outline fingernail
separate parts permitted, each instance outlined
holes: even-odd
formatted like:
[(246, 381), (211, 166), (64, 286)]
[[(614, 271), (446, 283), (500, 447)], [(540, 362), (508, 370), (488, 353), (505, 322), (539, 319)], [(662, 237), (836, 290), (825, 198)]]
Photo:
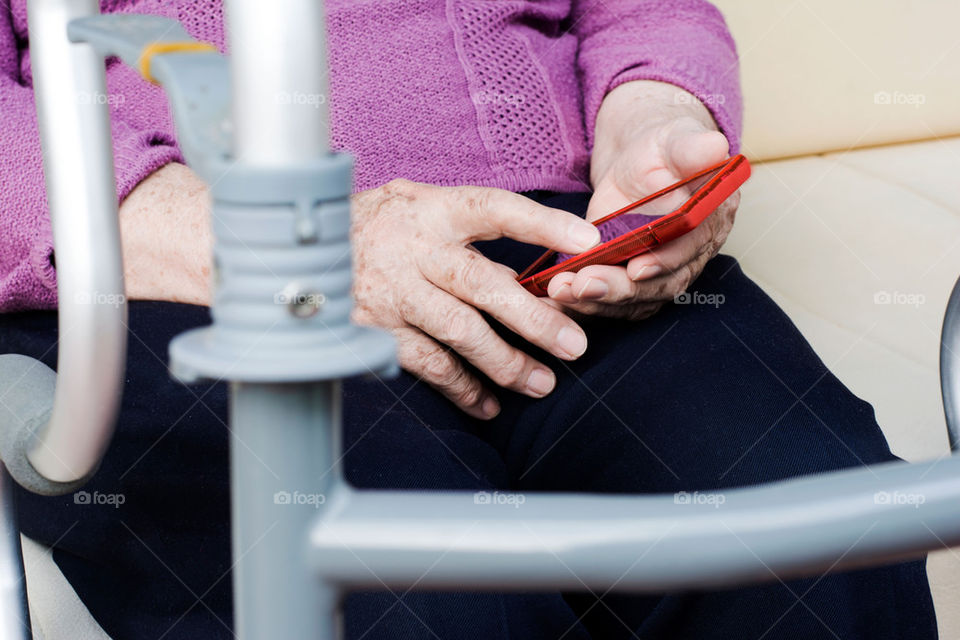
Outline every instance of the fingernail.
[(637, 281), (651, 278), (657, 275), (662, 271), (662, 267), (659, 265), (647, 265), (640, 268), (632, 277), (632, 281)]
[(582, 287), (576, 297), (580, 299), (587, 298), (600, 298), (604, 296), (608, 293), (609, 289), (608, 285), (604, 281), (594, 278), (587, 278), (587, 280)]
[(557, 345), (563, 353), (562, 356), (568, 359), (575, 359), (585, 352), (587, 345), (586, 337), (583, 333), (568, 327), (564, 327), (557, 335)]
[(528, 379), (526, 385), (527, 391), (532, 395), (539, 397), (543, 397), (553, 390), (555, 382), (555, 377), (551, 371), (542, 368), (538, 368), (533, 370)]
[(481, 409), (482, 413), (488, 418), (493, 418), (499, 413), (500, 409), (499, 403), (493, 396), (489, 396), (482, 402)]
[(571, 224), (571, 226), (568, 232), (568, 236), (578, 248), (579, 251), (584, 251), (599, 243), (600, 239), (600, 234), (598, 229), (592, 224), (581, 222)]

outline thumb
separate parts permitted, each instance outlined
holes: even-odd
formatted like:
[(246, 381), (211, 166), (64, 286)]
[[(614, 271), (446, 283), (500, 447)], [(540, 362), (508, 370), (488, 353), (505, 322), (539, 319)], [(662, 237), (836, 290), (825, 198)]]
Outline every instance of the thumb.
[(729, 144), (725, 136), (717, 131), (705, 131), (675, 130), (668, 140), (665, 146), (667, 164), (676, 176), (681, 179), (721, 162), (727, 157), (729, 150)]
[(605, 180), (599, 185), (590, 198), (586, 214), (586, 221), (591, 222), (623, 207), (632, 202), (628, 196), (623, 193), (609, 180)]

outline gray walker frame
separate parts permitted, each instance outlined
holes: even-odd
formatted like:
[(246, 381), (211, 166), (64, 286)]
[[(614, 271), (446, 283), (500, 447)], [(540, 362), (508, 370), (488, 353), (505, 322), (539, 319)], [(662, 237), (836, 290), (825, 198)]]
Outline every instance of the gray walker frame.
[[(236, 635), (242, 639), (289, 637), (330, 640), (342, 637), (341, 598), (350, 589), (511, 590), (549, 589), (648, 592), (737, 585), (812, 575), (914, 558), (932, 549), (960, 544), (960, 457), (921, 464), (892, 463), (723, 492), (724, 502), (679, 499), (674, 495), (621, 496), (355, 490), (342, 476), (340, 379), (359, 374), (389, 376), (398, 369), (389, 335), (351, 324), (349, 214), (352, 160), (328, 150), (325, 36), (322, 1), (286, 0), (281, 3), (227, 0), (227, 23), (232, 55), (183, 50), (153, 55), (149, 72), (168, 92), (184, 157), (212, 190), (215, 279), (212, 326), (181, 334), (170, 344), (171, 370), (181, 381), (230, 380), (232, 514)], [(26, 356), (0, 355), (0, 453), (8, 473), (0, 473), (3, 507), (0, 517), (0, 639), (30, 637), (19, 540), (10, 493), (10, 478), (43, 495), (70, 493), (94, 473), (115, 427), (125, 363), (126, 319), (103, 58), (112, 55), (137, 68), (147, 44), (191, 39), (177, 22), (155, 16), (100, 15), (97, 0), (29, 0), (32, 67), (57, 258), (60, 337), (57, 374)], [(960, 286), (950, 298), (942, 334), (941, 377), (952, 450), (959, 446), (957, 421)]]

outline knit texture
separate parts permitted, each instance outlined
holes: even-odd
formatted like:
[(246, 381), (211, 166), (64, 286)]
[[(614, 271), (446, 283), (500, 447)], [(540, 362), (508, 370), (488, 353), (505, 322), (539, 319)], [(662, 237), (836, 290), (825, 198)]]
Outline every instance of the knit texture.
[[(595, 118), (605, 93), (625, 82), (647, 78), (676, 84), (702, 99), (736, 151), (739, 144), (741, 111), (736, 50), (719, 11), (701, 0), (327, 0), (331, 80), (331, 138), (333, 146), (356, 155), (356, 190), (368, 189), (398, 177), (440, 185), (472, 184), (521, 191), (541, 189), (572, 192), (589, 189), (588, 165)], [(8, 8), (0, 7), (0, 112), (4, 118), (0, 141), (0, 312), (56, 306), (56, 279), (31, 84), (25, 0), (12, 0)], [(121, 200), (145, 177), (168, 162), (182, 161), (164, 91), (141, 80), (132, 70), (114, 61), (107, 65), (108, 95), (112, 122), (118, 196)], [(101, 0), (102, 11), (147, 13), (179, 19), (194, 38), (209, 41), (225, 52), (221, 6), (217, 0)]]

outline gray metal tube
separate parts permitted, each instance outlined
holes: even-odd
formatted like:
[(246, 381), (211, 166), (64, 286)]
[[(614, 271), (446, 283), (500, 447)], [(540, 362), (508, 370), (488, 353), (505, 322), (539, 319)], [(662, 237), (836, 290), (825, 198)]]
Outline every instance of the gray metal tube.
[(251, 165), (285, 166), (320, 156), (328, 150), (328, 77), (323, 2), (316, 0), (278, 0), (274, 2), (243, 0), (227, 0), (226, 5), (226, 22), (230, 48), (233, 101), (235, 158)]
[(951, 450), (955, 452), (960, 451), (960, 280), (958, 280), (953, 289), (948, 302), (941, 333), (940, 362), (940, 377), (945, 416)]
[[(339, 637), (339, 592), (319, 580), (308, 565), (306, 533), (313, 518), (328, 508), (327, 498), (342, 481), (335, 468), (336, 440), (340, 425), (340, 384), (328, 381), (285, 384), (234, 383), (231, 392), (231, 451), (236, 632), (241, 640), (268, 638), (296, 638), (330, 640)], [(239, 166), (294, 169), (328, 154), (327, 73), (323, 3), (316, 0), (282, 0), (273, 4), (247, 0), (229, 0), (226, 4), (226, 21), (229, 40), (233, 119), (233, 156)]]
[(12, 479), (7, 473), (4, 465), (0, 462), (0, 640), (26, 640), (32, 636), (26, 597), (26, 586), (19, 529), (17, 525)]
[(332, 425), (339, 425), (341, 393), (339, 384), (257, 384), (233, 383), (231, 393), (231, 475), (234, 571), (235, 633), (242, 640), (270, 638), (332, 640), (338, 637), (337, 592), (324, 585), (309, 566), (307, 533), (314, 518), (328, 509), (342, 479), (336, 459), (338, 449)]
[(122, 388), (126, 345), (126, 312), (104, 63), (90, 45), (68, 42), (67, 23), (74, 18), (98, 14), (97, 0), (30, 0), (28, 7), (31, 63), (57, 264), (59, 321), (58, 376), (50, 421), (36, 432), (37, 439), (26, 457), (39, 474), (54, 482), (71, 483), (84, 478), (95, 470), (112, 436)]
[(733, 586), (870, 566), (918, 556), (926, 551), (960, 543), (960, 457), (919, 465), (894, 463), (750, 488), (663, 496), (626, 496), (443, 492), (431, 493), (349, 491), (318, 519), (311, 533), (313, 566), (322, 577), (345, 588), (488, 589), (492, 590), (587, 589), (651, 592)]

